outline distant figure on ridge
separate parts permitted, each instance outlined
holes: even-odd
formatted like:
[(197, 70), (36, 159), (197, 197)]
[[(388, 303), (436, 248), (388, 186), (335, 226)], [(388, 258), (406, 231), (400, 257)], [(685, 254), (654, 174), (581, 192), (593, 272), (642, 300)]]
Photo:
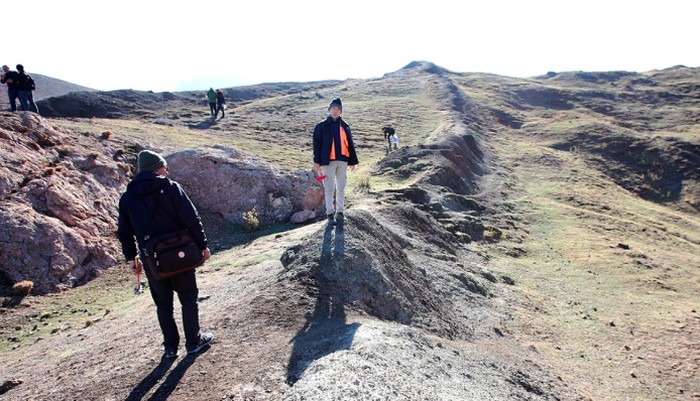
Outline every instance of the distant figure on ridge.
[(207, 92), (207, 96), (210, 107), (210, 113), (212, 118), (216, 118), (215, 116), (217, 113), (217, 106), (216, 108), (217, 100), (217, 93), (210, 87), (209, 91)]
[(392, 147), (392, 143), (393, 137), (395, 134), (395, 129), (391, 126), (389, 125), (382, 128), (382, 131), (384, 135), (384, 138), (387, 142), (387, 154), (391, 151)]
[(223, 119), (225, 115), (225, 111), (226, 105), (225, 98), (222, 90), (218, 89), (216, 90), (217, 98), (217, 109), (215, 118), (218, 117), (218, 114), (220, 110), (222, 115), (221, 118)]
[(26, 74), (23, 65), (19, 64), (16, 66), (18, 73), (18, 92), (21, 108), (24, 111), (31, 111), (38, 113), (38, 108), (34, 102), (32, 91), (36, 89), (34, 81), (30, 75)]
[(342, 227), (344, 223), (345, 187), (347, 182), (346, 175), (348, 167), (352, 171), (358, 163), (358, 159), (355, 150), (354, 144), (349, 126), (341, 117), (342, 111), (342, 104), (340, 99), (336, 98), (331, 103), (328, 109), (329, 114), (327, 118), (316, 125), (313, 134), (313, 169), (320, 176), (326, 176), (323, 180), (327, 218), (329, 226), (335, 225)]
[(19, 96), (19, 88), (18, 83), (19, 77), (19, 73), (15, 71), (11, 71), (7, 65), (2, 65), (3, 72), (0, 76), (0, 84), (7, 84), (7, 89), (8, 97), (11, 108), (13, 112), (17, 111), (16, 101)]
[[(204, 260), (210, 259), (210, 252), (198, 212), (181, 186), (167, 177), (169, 170), (166, 160), (159, 154), (145, 149), (138, 154), (138, 173), (131, 181), (119, 201), (118, 236), (122, 246), (122, 251), (132, 272), (137, 275), (141, 274), (143, 267), (141, 260), (146, 260), (149, 240), (177, 230), (186, 230), (194, 240)], [(151, 267), (145, 269), (151, 294), (156, 306), (158, 320), (163, 335), (164, 359), (177, 358), (180, 338), (173, 314), (173, 296), (176, 291), (182, 307), (182, 322), (184, 329), (186, 350), (188, 354), (198, 353), (210, 344), (214, 335), (209, 332), (200, 332), (198, 304), (198, 291), (194, 268), (165, 279), (157, 280)], [(181, 252), (177, 257), (184, 258), (186, 253)]]

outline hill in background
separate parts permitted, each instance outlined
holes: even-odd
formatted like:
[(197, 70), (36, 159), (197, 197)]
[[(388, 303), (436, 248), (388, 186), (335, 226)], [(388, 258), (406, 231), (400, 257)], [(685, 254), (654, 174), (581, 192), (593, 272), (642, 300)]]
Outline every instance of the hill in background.
[[(41, 100), (47, 98), (64, 95), (71, 92), (91, 92), (96, 90), (89, 88), (54, 78), (39, 74), (28, 72), (34, 80), (37, 88), (34, 92), (34, 97), (35, 101)], [(7, 85), (0, 85), (0, 110), (9, 110), (9, 102), (7, 94)], [(19, 109), (19, 101), (17, 105)]]

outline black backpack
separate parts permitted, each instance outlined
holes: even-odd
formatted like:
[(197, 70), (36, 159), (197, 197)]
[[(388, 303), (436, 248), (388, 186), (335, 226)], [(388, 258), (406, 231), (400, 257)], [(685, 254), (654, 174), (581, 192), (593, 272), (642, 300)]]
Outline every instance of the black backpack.
[(27, 90), (32, 90), (32, 91), (36, 89), (35, 83), (31, 76), (30, 75), (26, 75), (27, 78), (26, 85)]
[(32, 78), (27, 74), (20, 74), (22, 73), (18, 74), (18, 81), (17, 83), (20, 90), (35, 90), (35, 84)]

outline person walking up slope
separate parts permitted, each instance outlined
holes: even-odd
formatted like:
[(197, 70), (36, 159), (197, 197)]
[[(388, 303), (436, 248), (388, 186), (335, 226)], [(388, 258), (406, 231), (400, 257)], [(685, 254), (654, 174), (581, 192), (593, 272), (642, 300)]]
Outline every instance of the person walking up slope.
[(391, 126), (386, 126), (382, 128), (382, 132), (384, 133), (384, 138), (387, 142), (387, 155), (392, 149), (392, 139), (395, 134), (395, 129)]
[(339, 97), (330, 103), (328, 110), (329, 114), (327, 118), (316, 125), (313, 134), (313, 169), (320, 176), (325, 175), (323, 182), (327, 217), (329, 225), (337, 225), (341, 227), (344, 223), (345, 189), (347, 181), (346, 175), (348, 168), (352, 171), (359, 162), (356, 153), (350, 127), (342, 118), (342, 103)]
[(212, 118), (216, 118), (215, 116), (217, 112), (217, 107), (216, 109), (217, 101), (217, 94), (213, 89), (211, 87), (207, 93), (207, 96), (210, 107), (210, 111), (211, 115)]
[(217, 108), (216, 115), (215, 119), (218, 115), (218, 114), (220, 110), (222, 115), (221, 118), (223, 119), (225, 115), (225, 111), (226, 105), (225, 98), (223, 93), (224, 92), (219, 89), (216, 90), (217, 98)]

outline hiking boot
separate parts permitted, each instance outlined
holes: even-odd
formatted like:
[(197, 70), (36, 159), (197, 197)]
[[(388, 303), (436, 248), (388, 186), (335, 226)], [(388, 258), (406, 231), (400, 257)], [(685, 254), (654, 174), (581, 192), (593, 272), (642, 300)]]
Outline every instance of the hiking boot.
[(162, 357), (165, 359), (172, 359), (177, 357), (178, 355), (178, 351), (176, 348), (166, 347), (165, 349)]
[(337, 224), (336, 223), (335, 218), (333, 214), (328, 214), (327, 217), (327, 221), (329, 226), (333, 226)]
[(344, 225), (344, 213), (337, 213), (336, 216), (336, 225), (339, 227), (343, 227)]
[(212, 342), (213, 338), (213, 334), (210, 332), (200, 333), (200, 338), (198, 344), (192, 348), (188, 347), (187, 348), (187, 352), (188, 354), (192, 354), (200, 352), (200, 351), (208, 346)]

